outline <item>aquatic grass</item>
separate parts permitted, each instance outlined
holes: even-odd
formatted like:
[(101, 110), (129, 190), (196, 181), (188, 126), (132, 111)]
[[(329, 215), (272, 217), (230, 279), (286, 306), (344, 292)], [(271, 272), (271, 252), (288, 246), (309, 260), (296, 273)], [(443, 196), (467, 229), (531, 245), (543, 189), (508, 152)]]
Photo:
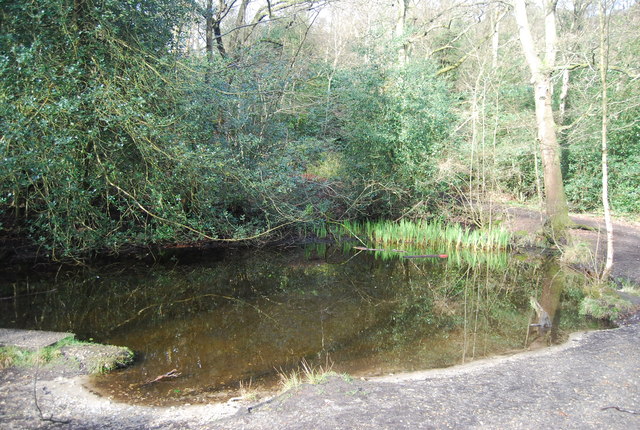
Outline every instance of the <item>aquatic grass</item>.
[(327, 237), (329, 233), (325, 224), (320, 224), (322, 225), (316, 226), (314, 227), (313, 232), (316, 237), (321, 238), (325, 238)]
[(386, 245), (409, 244), (424, 246), (446, 250), (466, 249), (477, 251), (502, 250), (507, 249), (511, 238), (509, 232), (501, 228), (479, 229), (473, 229), (456, 224), (444, 224), (440, 221), (430, 222), (424, 220), (412, 221), (402, 219), (398, 222), (388, 221), (366, 221), (360, 222), (346, 221), (341, 224), (338, 234), (342, 236), (346, 236), (366, 238), (374, 243)]
[(313, 256), (321, 257), (322, 258), (326, 257), (327, 252), (328, 248), (326, 243), (322, 242), (320, 243), (315, 243), (307, 244), (304, 249), (305, 258), (310, 258)]
[[(489, 251), (483, 250), (480, 252), (463, 248), (461, 249), (451, 249), (447, 250), (447, 263), (458, 266), (466, 264), (472, 267), (477, 267), (482, 265), (486, 265), (494, 269), (503, 269), (507, 267), (509, 259), (508, 253), (504, 250), (493, 250)], [(385, 261), (401, 259), (407, 256), (422, 255), (437, 255), (441, 254), (441, 250), (431, 247), (427, 248), (412, 244), (395, 244), (393, 249), (378, 250), (374, 253), (374, 258)], [(440, 260), (439, 258), (426, 258), (422, 259), (410, 259), (415, 263), (428, 263)], [(345, 242), (344, 249), (344, 253), (352, 251), (353, 245)]]
[(331, 230), (331, 226), (322, 220), (318, 220), (318, 221), (306, 223), (302, 223), (297, 226), (296, 231), (298, 236), (303, 238), (312, 237), (319, 239), (325, 239), (334, 234), (335, 233)]

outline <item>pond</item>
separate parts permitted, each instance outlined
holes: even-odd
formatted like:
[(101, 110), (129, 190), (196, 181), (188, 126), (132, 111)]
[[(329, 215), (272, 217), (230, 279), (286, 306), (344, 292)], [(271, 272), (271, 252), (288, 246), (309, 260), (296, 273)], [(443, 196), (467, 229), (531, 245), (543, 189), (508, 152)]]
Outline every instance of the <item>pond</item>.
[[(498, 254), (480, 256), (455, 254), (446, 259), (404, 258), (402, 253), (380, 253), (355, 250), (352, 245), (316, 244), (312, 246), (251, 251), (228, 251), (204, 254), (189, 264), (175, 262), (161, 265), (121, 264), (55, 273), (45, 279), (18, 275), (0, 282), (0, 326), (75, 332), (80, 339), (127, 346), (136, 352), (138, 359), (132, 367), (93, 379), (93, 390), (126, 402), (157, 404), (193, 403), (228, 399), (249, 386), (259, 389), (273, 388), (281, 375), (299, 367), (301, 363), (355, 376), (371, 376), (449, 366), (480, 358), (563, 341), (571, 331), (597, 327), (577, 314), (585, 280), (581, 275), (562, 269), (555, 261), (535, 256)], [(543, 307), (553, 325), (549, 331), (529, 326), (541, 321), (532, 306), (532, 298)], [(150, 384), (151, 380), (176, 368), (181, 376)]]

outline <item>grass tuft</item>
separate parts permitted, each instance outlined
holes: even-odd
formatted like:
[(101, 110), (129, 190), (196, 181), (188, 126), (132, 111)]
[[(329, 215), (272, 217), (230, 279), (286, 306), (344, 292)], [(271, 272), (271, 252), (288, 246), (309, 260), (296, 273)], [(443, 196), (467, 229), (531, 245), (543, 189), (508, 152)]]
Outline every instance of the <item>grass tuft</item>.
[(330, 376), (335, 375), (335, 373), (331, 371), (331, 367), (315, 366), (310, 365), (305, 359), (303, 359), (297, 369), (293, 369), (288, 372), (278, 371), (281, 386), (283, 391), (286, 391), (295, 388), (305, 383), (315, 385), (325, 382)]
[(584, 265), (588, 267), (596, 267), (596, 259), (588, 244), (580, 241), (576, 241), (561, 247), (560, 249), (562, 253), (561, 261), (568, 264), (575, 264)]
[(632, 303), (624, 299), (614, 292), (606, 292), (598, 297), (587, 297), (582, 300), (579, 311), (581, 315), (591, 317), (596, 319), (614, 321), (626, 313), (631, 311), (634, 307)]

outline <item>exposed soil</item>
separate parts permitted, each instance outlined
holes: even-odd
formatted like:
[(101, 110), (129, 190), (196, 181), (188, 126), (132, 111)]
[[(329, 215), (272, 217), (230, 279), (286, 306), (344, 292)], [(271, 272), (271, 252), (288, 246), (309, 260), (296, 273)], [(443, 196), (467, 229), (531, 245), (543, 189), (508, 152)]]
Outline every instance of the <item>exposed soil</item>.
[[(561, 346), (504, 357), (499, 357), (445, 369), (364, 380), (348, 380), (337, 376), (320, 385), (306, 385), (257, 404), (244, 400), (237, 400), (219, 404), (161, 408), (118, 404), (89, 392), (85, 387), (86, 370), (68, 360), (56, 365), (38, 368), (10, 368), (0, 371), (0, 428), (19, 429), (61, 428), (66, 429), (202, 429), (365, 429), (502, 428), (623, 429), (640, 428), (640, 319), (637, 313), (632, 315), (617, 329), (577, 334)], [(616, 255), (613, 276), (640, 284), (640, 224), (629, 222), (615, 222)], [(542, 225), (539, 215), (522, 209), (510, 209), (509, 227), (515, 231), (533, 232)], [(578, 230), (576, 235), (591, 246), (594, 255), (600, 251), (604, 236), (596, 231)], [(581, 216), (573, 218), (578, 223), (596, 226), (602, 224), (597, 218)]]
[[(613, 279), (627, 280), (640, 285), (640, 223), (631, 221), (616, 220), (614, 224), (614, 266), (612, 275)], [(592, 258), (587, 258), (588, 262), (583, 264), (583, 268), (590, 272), (595, 273), (600, 269), (605, 256), (606, 248), (606, 231), (603, 218), (581, 214), (570, 216), (579, 228), (572, 229), (571, 234), (574, 242), (583, 242), (589, 245), (592, 254)], [(523, 208), (510, 208), (506, 211), (508, 215), (507, 227), (513, 232), (530, 235), (534, 234), (542, 229), (544, 220), (539, 213)], [(582, 229), (583, 226), (589, 227), (594, 230)]]
[[(617, 221), (614, 226), (614, 266), (612, 275), (614, 279), (625, 279), (640, 284), (640, 223), (625, 221)], [(604, 223), (599, 219), (583, 215), (571, 217), (575, 222), (597, 228), (597, 231), (592, 231), (580, 230), (574, 231), (574, 236), (590, 244), (594, 253), (597, 253), (600, 261), (603, 259), (606, 249), (606, 234)]]

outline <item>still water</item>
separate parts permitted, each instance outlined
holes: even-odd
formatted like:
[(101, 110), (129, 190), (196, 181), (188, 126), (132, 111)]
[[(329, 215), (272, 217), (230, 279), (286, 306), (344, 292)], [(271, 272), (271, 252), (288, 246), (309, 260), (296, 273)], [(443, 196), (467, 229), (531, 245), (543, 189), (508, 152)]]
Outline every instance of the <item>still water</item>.
[[(355, 250), (351, 247), (318, 245), (288, 249), (228, 252), (203, 256), (198, 262), (155, 265), (117, 265), (62, 272), (40, 280), (23, 276), (1, 282), (0, 326), (75, 332), (80, 339), (127, 346), (138, 354), (135, 366), (93, 379), (93, 390), (121, 401), (156, 404), (193, 403), (233, 397), (243, 388), (268, 388), (277, 383), (279, 373), (287, 373), (303, 362), (356, 376), (370, 376), (454, 365), (482, 357), (560, 342), (572, 331), (595, 327), (577, 314), (584, 279), (580, 275), (562, 270), (557, 263), (534, 256), (512, 255), (474, 256), (452, 255), (447, 259), (405, 259), (401, 253), (384, 254)], [(531, 305), (531, 297), (540, 303), (554, 324), (546, 334), (528, 327), (538, 319)], [(181, 375), (152, 385), (147, 382), (174, 369)]]

